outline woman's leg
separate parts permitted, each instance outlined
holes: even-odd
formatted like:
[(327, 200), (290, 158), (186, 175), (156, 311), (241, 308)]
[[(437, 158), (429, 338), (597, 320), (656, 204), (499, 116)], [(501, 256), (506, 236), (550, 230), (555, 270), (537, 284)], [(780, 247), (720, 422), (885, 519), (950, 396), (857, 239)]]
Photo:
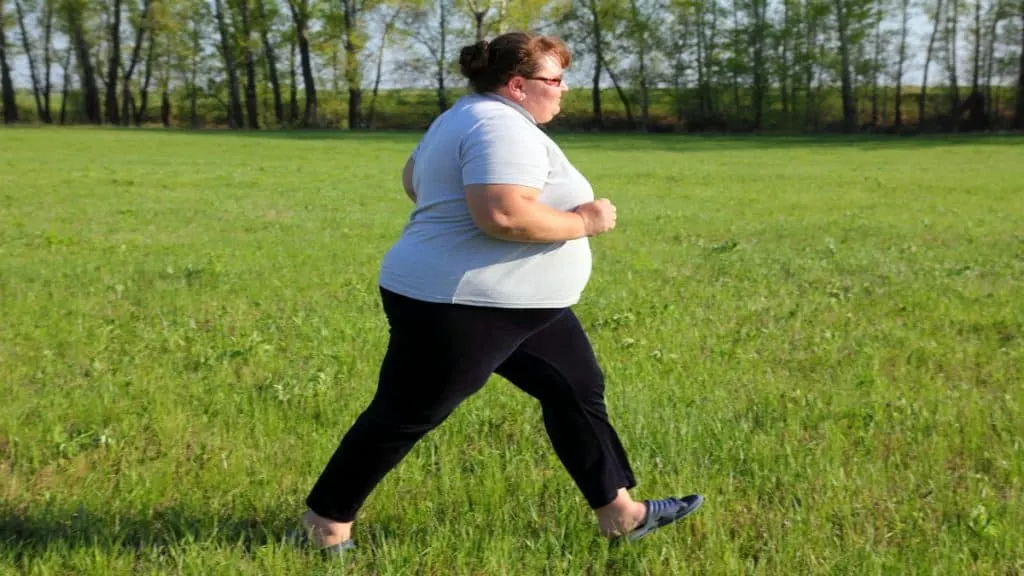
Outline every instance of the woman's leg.
[(507, 310), (420, 302), (382, 290), (384, 306), (391, 327), (389, 345), (381, 368), (376, 395), (344, 437), (308, 496), (305, 521), (318, 535), (324, 546), (338, 543), (350, 538), (351, 524), (364, 501), (384, 476), (400, 462), (420, 438), (442, 423), (459, 404), (482, 387), (496, 367), (531, 334), (547, 324), (558, 312), (553, 310)]
[(642, 502), (633, 501), (626, 490), (636, 484), (626, 453), (608, 417), (604, 399), (604, 378), (587, 337), (577, 318), (570, 310), (565, 310), (558, 318), (523, 342), (495, 371), (540, 401), (547, 432), (557, 455), (597, 515), (602, 533), (612, 535), (628, 531), (644, 520), (645, 507)]

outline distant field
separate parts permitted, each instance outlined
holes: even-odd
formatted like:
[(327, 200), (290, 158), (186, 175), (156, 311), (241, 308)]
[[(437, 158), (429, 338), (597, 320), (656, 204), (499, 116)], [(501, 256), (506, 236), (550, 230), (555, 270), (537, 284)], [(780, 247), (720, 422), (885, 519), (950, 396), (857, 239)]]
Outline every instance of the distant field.
[[(592, 515), (550, 448), (536, 403), (497, 377), (424, 440), (372, 495), (355, 527), (359, 547), (347, 572), (363, 574), (1012, 574), (1024, 572), (1024, 161), (1024, 140), (987, 138), (910, 140), (725, 138), (558, 135), (570, 159), (619, 207), (619, 228), (593, 241), (595, 273), (578, 311), (607, 375), (609, 408), (638, 473), (637, 497), (703, 492), (708, 502), (695, 516), (630, 546), (610, 549), (596, 533)], [(0, 574), (322, 574), (323, 559), (280, 543), (303, 509), (303, 498), (340, 437), (372, 394), (386, 336), (375, 283), (379, 258), (400, 233), (411, 206), (400, 189), (399, 170), (417, 134), (163, 132), (86, 129), (4, 129), (0, 142)]]
[[(750, 132), (753, 116), (751, 92), (746, 87), (735, 90), (721, 85), (711, 92), (712, 119), (701, 122), (698, 91), (692, 86), (677, 93), (673, 88), (652, 88), (649, 93), (649, 111), (651, 124), (675, 128), (680, 103), (684, 113), (684, 123), (695, 122), (703, 126), (705, 130), (691, 129), (696, 132)], [(770, 132), (812, 132), (837, 128), (842, 118), (841, 96), (837, 87), (819, 89), (814, 93), (812, 111), (808, 113), (804, 93), (798, 93), (797, 100), (784, 106), (778, 89), (770, 89), (766, 95), (763, 129)], [(395, 89), (380, 91), (373, 125), (378, 129), (423, 129), (438, 115), (439, 107), (437, 89)], [(593, 111), (592, 94), (589, 84), (579, 85), (573, 82), (563, 100), (562, 112), (552, 127), (558, 130), (588, 130), (592, 127)], [(605, 129), (613, 131), (636, 130), (641, 114), (639, 91), (628, 87), (623, 88), (634, 118), (632, 129), (620, 93), (611, 87), (602, 90), (602, 113)], [(347, 127), (348, 92), (321, 89), (318, 93), (318, 121), (327, 128)], [(944, 129), (949, 112), (949, 93), (944, 87), (932, 87), (927, 92), (926, 121), (928, 131)], [(992, 105), (997, 117), (991, 118), (994, 129), (1005, 129), (1012, 119), (1015, 94), (1013, 87), (994, 87)], [(197, 122), (200, 127), (226, 127), (228, 122), (223, 101), (211, 97), (197, 100)], [(184, 89), (170, 95), (170, 120), (172, 127), (189, 127), (191, 106)], [(918, 123), (919, 87), (905, 86), (902, 92), (902, 119), (908, 130), (915, 130)], [(895, 89), (883, 86), (878, 93), (878, 126), (887, 127), (894, 123)], [(868, 87), (856, 91), (858, 124), (872, 124), (872, 92)], [(19, 119), (29, 123), (38, 121), (35, 103), (30, 90), (18, 92)], [(73, 91), (67, 105), (66, 120), (68, 124), (83, 124), (85, 120), (81, 94)], [(271, 95), (260, 86), (260, 123), (262, 127), (277, 126), (270, 104)], [(155, 126), (161, 123), (161, 94), (149, 94), (148, 122)], [(448, 103), (453, 103), (466, 92), (464, 83), (448, 86)], [(362, 115), (365, 123), (369, 123), (372, 93), (363, 93)], [(54, 93), (51, 99), (51, 110), (56, 122), (61, 108), (61, 93)], [(297, 109), (301, 118), (304, 102), (300, 91)]]

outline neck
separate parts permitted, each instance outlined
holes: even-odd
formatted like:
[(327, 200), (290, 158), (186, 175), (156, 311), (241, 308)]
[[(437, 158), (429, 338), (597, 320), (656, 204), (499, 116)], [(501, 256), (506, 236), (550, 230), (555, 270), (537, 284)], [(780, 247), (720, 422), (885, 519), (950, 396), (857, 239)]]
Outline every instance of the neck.
[(538, 124), (536, 118), (524, 107), (513, 99), (507, 89), (504, 87), (496, 91), (483, 95), (488, 96), (497, 97), (497, 99), (517, 110), (529, 119), (533, 124)]

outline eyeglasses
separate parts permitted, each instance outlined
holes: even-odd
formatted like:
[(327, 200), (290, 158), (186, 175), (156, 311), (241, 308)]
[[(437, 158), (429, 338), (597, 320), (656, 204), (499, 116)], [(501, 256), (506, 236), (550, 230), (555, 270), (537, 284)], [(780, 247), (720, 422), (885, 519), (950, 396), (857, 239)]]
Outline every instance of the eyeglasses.
[(541, 81), (551, 86), (561, 86), (563, 82), (563, 77), (561, 76), (554, 78), (527, 76), (526, 79), (530, 79), (537, 80)]

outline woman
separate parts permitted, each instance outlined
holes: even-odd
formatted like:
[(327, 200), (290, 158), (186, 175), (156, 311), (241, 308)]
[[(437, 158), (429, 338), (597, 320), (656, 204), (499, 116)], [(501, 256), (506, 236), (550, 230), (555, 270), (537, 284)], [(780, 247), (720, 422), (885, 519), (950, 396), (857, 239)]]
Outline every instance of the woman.
[(318, 546), (336, 552), (353, 546), (350, 532), (358, 509), (376, 485), (425, 434), (440, 424), (462, 401), (480, 389), (495, 372), (540, 401), (547, 433), (558, 456), (596, 514), (599, 530), (605, 537), (636, 539), (699, 508), (701, 496), (634, 502), (627, 490), (635, 485), (632, 469), (605, 409), (603, 376), (584, 331), (570, 308), (578, 301), (592, 271), (588, 238), (614, 229), (617, 209), (606, 199), (594, 200), (591, 186), (538, 126), (554, 119), (567, 88), (561, 77), (571, 58), (559, 39), (513, 32), (461, 49), (460, 64), (474, 91), (436, 119), (410, 157), (403, 171), (403, 187), (416, 206), (399, 240), (383, 258), (379, 281), (383, 306), (390, 325), (390, 339), (374, 399), (347, 433), (308, 496), (304, 524)]

